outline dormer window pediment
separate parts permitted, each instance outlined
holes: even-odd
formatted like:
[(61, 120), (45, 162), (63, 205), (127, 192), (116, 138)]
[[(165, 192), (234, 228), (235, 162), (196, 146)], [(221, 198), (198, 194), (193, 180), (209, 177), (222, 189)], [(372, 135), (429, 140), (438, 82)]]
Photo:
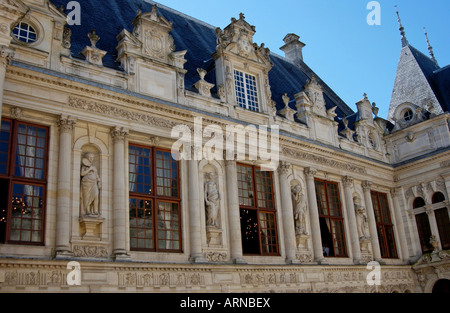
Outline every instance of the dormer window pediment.
[(230, 24), (222, 30), (216, 27), (217, 44), (216, 51), (213, 55), (216, 65), (216, 82), (222, 92), (221, 98), (230, 104), (230, 110), (234, 110), (233, 106), (256, 112), (267, 113), (272, 103), (268, 74), (273, 66), (270, 57), (270, 50), (264, 46), (264, 44), (259, 45), (253, 42), (253, 37), (255, 33), (255, 26), (250, 25), (245, 19), (244, 15), (241, 13), (238, 19), (232, 18)]
[(173, 27), (172, 22), (170, 22), (158, 14), (157, 6), (154, 5), (151, 12), (142, 14), (140, 10), (132, 23), (134, 27), (132, 33), (141, 43), (141, 52), (144, 56), (156, 59), (163, 62), (168, 63), (170, 53), (175, 52), (175, 47), (173, 38), (169, 33)]

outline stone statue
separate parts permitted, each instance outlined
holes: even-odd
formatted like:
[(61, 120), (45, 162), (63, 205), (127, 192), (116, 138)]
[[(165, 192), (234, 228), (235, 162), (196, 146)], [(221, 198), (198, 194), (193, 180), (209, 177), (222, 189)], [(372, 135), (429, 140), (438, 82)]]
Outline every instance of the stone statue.
[(354, 203), (354, 207), (356, 215), (356, 219), (358, 235), (360, 240), (366, 240), (370, 238), (368, 231), (368, 219), (367, 217), (365, 208), (361, 205), (359, 196), (355, 196), (353, 199)]
[(99, 177), (97, 168), (93, 165), (94, 155), (93, 153), (87, 152), (82, 160), (81, 173), (81, 214), (84, 215), (92, 215), (96, 216), (100, 215), (99, 210), (99, 192), (102, 187), (100, 177)]
[(214, 173), (210, 172), (205, 174), (206, 181), (204, 185), (204, 196), (205, 200), (207, 217), (206, 224), (208, 226), (218, 227), (218, 223), (217, 219), (219, 210), (219, 206), (220, 196), (217, 186), (216, 182), (214, 180)]
[(293, 201), (294, 219), (295, 225), (296, 235), (308, 235), (306, 227), (306, 216), (307, 206), (305, 197), (302, 191), (302, 187), (299, 185), (291, 186), (292, 203)]

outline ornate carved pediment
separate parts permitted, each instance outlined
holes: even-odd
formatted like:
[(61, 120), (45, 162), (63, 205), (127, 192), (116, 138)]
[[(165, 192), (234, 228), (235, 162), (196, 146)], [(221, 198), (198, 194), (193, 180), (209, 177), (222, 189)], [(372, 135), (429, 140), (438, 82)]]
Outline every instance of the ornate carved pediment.
[(216, 28), (217, 42), (216, 52), (220, 54), (224, 52), (231, 52), (239, 56), (255, 61), (266, 64), (270, 64), (270, 50), (262, 44), (259, 46), (255, 43), (253, 43), (253, 37), (255, 33), (255, 26), (250, 25), (245, 19), (244, 14), (240, 13), (239, 19), (233, 18), (231, 19), (231, 23), (223, 30)]
[(327, 111), (326, 106), (325, 100), (323, 94), (324, 90), (322, 86), (318, 81), (316, 76), (313, 74), (311, 81), (308, 80), (306, 84), (303, 88), (303, 91), (295, 95), (296, 100), (297, 104), (298, 113), (301, 115), (307, 113), (305, 112), (310, 112), (323, 117), (327, 117), (332, 120), (336, 116), (334, 112), (335, 108)]
[(312, 81), (307, 81), (307, 83), (304, 87), (304, 91), (312, 103), (312, 111), (318, 115), (325, 116), (326, 116), (326, 109), (325, 100), (323, 96), (323, 92), (324, 90), (322, 86), (318, 83), (317, 78), (314, 74), (311, 80)]
[(138, 11), (137, 15), (132, 22), (134, 27), (132, 34), (142, 43), (141, 48), (141, 53), (145, 56), (159, 60), (167, 63), (169, 60), (169, 56), (175, 49), (174, 41), (172, 37), (169, 33), (172, 29), (172, 22), (170, 22), (158, 14), (157, 6), (154, 5), (151, 12), (142, 14), (142, 12)]

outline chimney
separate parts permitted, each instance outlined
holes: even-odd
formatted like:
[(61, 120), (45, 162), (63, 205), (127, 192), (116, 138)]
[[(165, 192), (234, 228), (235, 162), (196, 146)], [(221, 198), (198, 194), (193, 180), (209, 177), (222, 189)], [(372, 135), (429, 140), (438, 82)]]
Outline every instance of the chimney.
[(303, 61), (302, 49), (306, 45), (298, 39), (300, 38), (297, 34), (289, 33), (291, 34), (287, 34), (283, 40), (286, 44), (280, 48), (281, 50), (285, 52), (285, 57), (291, 61), (296, 64), (300, 64), (300, 61)]

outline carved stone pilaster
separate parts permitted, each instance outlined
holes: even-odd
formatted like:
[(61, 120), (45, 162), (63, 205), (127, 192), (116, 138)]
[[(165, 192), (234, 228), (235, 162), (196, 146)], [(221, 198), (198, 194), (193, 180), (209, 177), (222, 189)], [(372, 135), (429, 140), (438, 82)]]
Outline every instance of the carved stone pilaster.
[(71, 132), (73, 130), (73, 126), (76, 124), (76, 119), (70, 116), (61, 115), (58, 121), (58, 125), (61, 133)]
[(0, 67), (5, 68), (6, 68), (6, 66), (10, 64), (10, 62), (14, 56), (14, 50), (11, 48), (4, 45), (1, 45), (0, 48)]
[(343, 179), (343, 183), (344, 187), (349, 187), (353, 186), (353, 178), (348, 176), (344, 176)]
[(291, 167), (291, 164), (285, 161), (280, 161), (279, 165), (278, 170), (280, 174), (284, 174), (286, 175), (288, 174)]
[(401, 193), (401, 188), (397, 188), (399, 187), (395, 188), (391, 188), (390, 191), (392, 197), (396, 197), (400, 195)]
[(363, 191), (365, 192), (369, 191), (370, 192), (372, 184), (372, 182), (370, 181), (363, 181), (362, 184)]
[(115, 144), (116, 143), (124, 142), (125, 138), (129, 135), (129, 131), (127, 129), (118, 127), (114, 127), (111, 131), (111, 135)]
[(304, 172), (307, 179), (308, 178), (314, 178), (317, 174), (317, 170), (313, 168), (307, 167), (309, 168), (305, 168)]

